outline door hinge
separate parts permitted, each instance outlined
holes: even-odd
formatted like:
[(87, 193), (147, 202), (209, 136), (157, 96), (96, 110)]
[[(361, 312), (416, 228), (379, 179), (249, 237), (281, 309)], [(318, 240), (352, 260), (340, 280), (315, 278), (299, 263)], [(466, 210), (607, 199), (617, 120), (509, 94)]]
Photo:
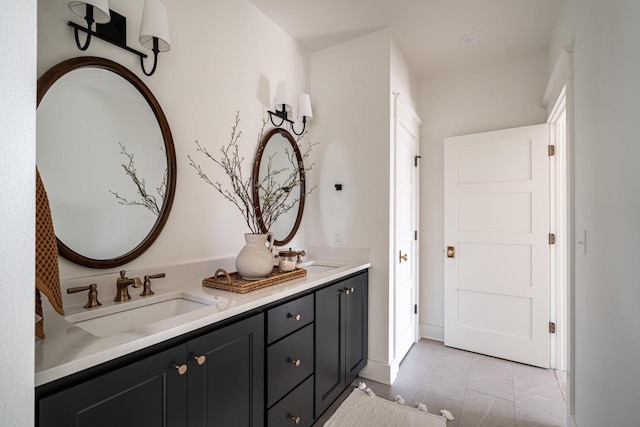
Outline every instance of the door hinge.
[(552, 334), (556, 333), (556, 324), (553, 322), (549, 322), (549, 333)]
[(417, 306), (418, 308), (417, 304), (414, 304), (414, 314), (417, 314)]
[(417, 167), (418, 165), (418, 159), (420, 159), (423, 157), (419, 155), (415, 155), (414, 158), (414, 166)]
[(550, 157), (555, 155), (555, 146), (553, 145), (548, 145), (548, 156)]
[(556, 243), (556, 235), (552, 233), (549, 233), (549, 244), (552, 245)]
[(418, 238), (418, 232), (416, 229), (414, 232), (414, 240), (416, 240), (417, 242)]

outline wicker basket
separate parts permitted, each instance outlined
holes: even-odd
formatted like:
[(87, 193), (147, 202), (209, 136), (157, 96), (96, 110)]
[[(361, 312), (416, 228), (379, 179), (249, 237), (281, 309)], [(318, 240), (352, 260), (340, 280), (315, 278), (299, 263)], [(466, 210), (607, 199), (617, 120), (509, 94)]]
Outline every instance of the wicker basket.
[(274, 267), (272, 271), (266, 278), (252, 281), (243, 279), (238, 272), (227, 273), (224, 269), (217, 269), (213, 277), (205, 278), (202, 283), (202, 286), (223, 290), (239, 293), (243, 294), (249, 292), (277, 284), (302, 277), (307, 276), (307, 271), (303, 269), (298, 269), (288, 272), (280, 272), (278, 268)]

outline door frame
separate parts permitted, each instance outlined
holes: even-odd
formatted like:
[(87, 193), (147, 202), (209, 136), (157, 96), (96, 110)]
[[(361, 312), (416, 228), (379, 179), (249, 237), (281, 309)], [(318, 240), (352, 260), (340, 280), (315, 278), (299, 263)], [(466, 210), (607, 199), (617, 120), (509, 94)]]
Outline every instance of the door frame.
[[(395, 229), (397, 201), (396, 188), (396, 157), (398, 142), (398, 128), (400, 124), (399, 109), (402, 108), (407, 114), (417, 129), (415, 136), (416, 140), (416, 155), (420, 156), (420, 134), (419, 130), (423, 123), (409, 102), (399, 93), (393, 92), (393, 120), (392, 124), (393, 142), (391, 149), (392, 182), (391, 189), (392, 194), (391, 198), (390, 233), (391, 240), (390, 251), (390, 271), (391, 295), (390, 308), (393, 315), (390, 319), (390, 324), (392, 331), (393, 355), (390, 372), (390, 382), (394, 381), (398, 373), (400, 361), (397, 356), (396, 315), (396, 279), (397, 269), (396, 256), (398, 252)], [(420, 251), (419, 238), (414, 243), (414, 257), (413, 268), (414, 282), (413, 301), (416, 306), (419, 300), (419, 255)], [(414, 167), (415, 179), (415, 201), (414, 210), (416, 231), (419, 231), (419, 212), (420, 180), (419, 167)], [(420, 339), (419, 324), (419, 307), (413, 315), (414, 343)]]
[[(550, 158), (550, 220), (551, 232), (556, 234), (556, 245), (552, 246), (550, 257), (550, 321), (556, 324), (556, 335), (552, 336), (551, 343), (550, 368), (567, 371), (568, 359), (567, 355), (568, 341), (568, 314), (569, 250), (568, 184), (567, 149), (567, 108), (566, 85), (561, 91), (547, 121), (550, 126), (550, 145), (555, 146), (555, 155)], [(564, 115), (564, 126), (560, 123)]]
[[(566, 209), (564, 216), (566, 221), (565, 245), (566, 281), (567, 285), (566, 294), (566, 323), (563, 329), (566, 344), (567, 394), (567, 425), (575, 425), (573, 418), (575, 414), (575, 354), (573, 350), (575, 345), (575, 253), (576, 247), (575, 214), (575, 163), (574, 158), (575, 142), (573, 129), (574, 125), (574, 83), (573, 46), (561, 48), (553, 68), (542, 102), (542, 107), (547, 109), (548, 122), (552, 123), (557, 116), (557, 110), (564, 96), (564, 104), (566, 111), (566, 122), (565, 155), (560, 169), (564, 169), (565, 179), (564, 185)], [(558, 316), (558, 311), (552, 311), (556, 316)], [(558, 335), (557, 339), (562, 339)]]

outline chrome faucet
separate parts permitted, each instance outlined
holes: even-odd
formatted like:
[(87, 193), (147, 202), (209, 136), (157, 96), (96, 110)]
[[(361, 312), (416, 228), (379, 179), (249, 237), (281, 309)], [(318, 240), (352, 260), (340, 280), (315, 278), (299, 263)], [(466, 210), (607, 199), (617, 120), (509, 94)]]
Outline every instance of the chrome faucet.
[(119, 302), (130, 301), (131, 297), (128, 290), (128, 286), (131, 285), (135, 288), (138, 288), (142, 286), (142, 281), (138, 278), (130, 278), (125, 277), (126, 271), (121, 269), (120, 276), (117, 280), (116, 285), (117, 291), (115, 299), (114, 297), (114, 302)]

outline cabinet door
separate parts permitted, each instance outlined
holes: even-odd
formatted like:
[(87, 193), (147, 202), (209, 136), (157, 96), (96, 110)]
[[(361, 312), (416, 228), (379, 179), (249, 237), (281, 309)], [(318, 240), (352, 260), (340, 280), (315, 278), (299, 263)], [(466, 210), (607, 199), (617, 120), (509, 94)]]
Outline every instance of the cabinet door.
[[(189, 426), (205, 427), (260, 427), (264, 425), (264, 327), (263, 314), (259, 314), (188, 342), (189, 373), (188, 382), (188, 416)], [(200, 366), (196, 358), (204, 355), (206, 359)]]
[(315, 346), (316, 350), (315, 381), (315, 414), (316, 418), (325, 411), (330, 404), (339, 396), (344, 389), (345, 375), (344, 361), (345, 343), (344, 319), (345, 311), (344, 300), (345, 296), (343, 283), (341, 282), (316, 292), (315, 304), (316, 310), (316, 331)]
[(319, 417), (353, 380), (367, 363), (368, 349), (368, 276), (366, 272), (335, 284), (316, 292), (316, 353), (315, 418)]
[(186, 345), (180, 345), (67, 389), (39, 400), (38, 407), (38, 426), (43, 427), (155, 427), (159, 426), (182, 427), (186, 426), (186, 393), (187, 375), (181, 375), (172, 365), (185, 363)]
[(367, 363), (368, 351), (368, 282), (366, 273), (351, 278), (344, 282), (344, 286), (350, 289), (350, 293), (345, 297), (345, 366), (346, 372), (345, 387), (351, 383), (357, 376)]

